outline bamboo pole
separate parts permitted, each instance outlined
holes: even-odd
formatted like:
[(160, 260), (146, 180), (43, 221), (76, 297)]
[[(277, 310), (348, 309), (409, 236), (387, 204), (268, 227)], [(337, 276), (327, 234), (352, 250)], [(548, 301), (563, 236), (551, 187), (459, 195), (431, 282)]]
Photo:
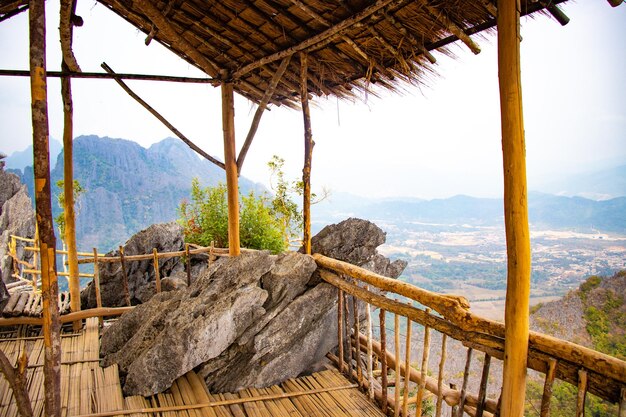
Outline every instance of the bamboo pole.
[(349, 312), (349, 305), (348, 296), (344, 291), (343, 295), (344, 299), (344, 313), (345, 321), (344, 326), (346, 330), (346, 334), (348, 353), (347, 357), (348, 363), (348, 376), (351, 377), (352, 375), (352, 369), (353, 353), (351, 337), (350, 333)]
[(394, 417), (399, 417), (400, 393), (400, 379), (401, 375), (400, 360), (400, 331), (399, 329), (400, 325), (399, 316), (396, 312), (394, 315), (394, 333), (395, 355), (395, 374), (394, 397)]
[[(201, 247), (197, 249), (190, 249), (190, 255), (210, 253), (216, 256), (223, 256), (228, 255), (228, 248), (221, 248)], [(125, 260), (129, 262), (134, 261), (151, 260), (155, 256), (152, 254), (144, 254), (140, 255), (126, 255)], [(183, 256), (187, 253), (183, 250), (181, 251), (157, 253), (158, 259), (166, 259)], [(119, 262), (119, 256), (107, 257), (99, 254), (98, 261), (102, 263), (114, 263)], [(88, 258), (79, 259), (78, 264), (86, 264), (93, 263), (95, 258), (90, 257)], [(257, 252), (253, 249), (242, 249), (242, 251), (251, 252)]]
[(39, 232), (42, 279), (44, 351), (45, 355), (44, 378), (45, 396), (44, 403), (46, 415), (50, 417), (60, 417), (61, 406), (60, 401), (60, 372), (61, 346), (59, 312), (57, 303), (58, 293), (55, 252), (56, 244), (51, 205), (51, 197), (48, 118), (46, 65), (46, 42), (45, 5), (43, 0), (31, 0), (29, 4), (30, 65), (31, 75), (31, 110), (33, 133), (33, 151), (35, 196), (37, 228)]
[(490, 367), (491, 357), (489, 354), (485, 353), (482, 373), (481, 380), (479, 388), (478, 401), (476, 412), (476, 417), (482, 417), (484, 410), (484, 404), (486, 397), (488, 380)]
[(548, 371), (545, 378), (544, 386), (540, 411), (540, 417), (550, 417), (550, 406), (552, 394), (552, 389), (556, 371), (557, 360), (553, 358), (549, 358), (548, 365)]
[(155, 277), (156, 293), (160, 293), (161, 291), (161, 284), (160, 273), (159, 262), (158, 253), (156, 248), (153, 248), (153, 264), (155, 273)]
[[(102, 308), (101, 290), (100, 285), (100, 276), (99, 271), (98, 256), (97, 249), (93, 247), (94, 265), (94, 281), (96, 301), (97, 308)], [(100, 316), (99, 323), (101, 327), (103, 324), (103, 320)]]
[(576, 417), (584, 417), (585, 412), (584, 407), (585, 409), (585, 404), (587, 388), (587, 372), (581, 368), (578, 373), (579, 377), (578, 390), (577, 394), (577, 398)]
[(358, 338), (360, 331), (359, 315), (358, 302), (357, 297), (353, 297), (353, 304), (354, 326), (354, 338), (356, 367), (357, 379), (360, 387), (364, 386), (363, 385), (363, 379), (361, 361), (360, 346), (360, 342)]
[[(61, 316), (59, 322), (62, 324), (94, 317), (98, 317), (117, 316), (133, 310), (134, 306), (130, 307), (105, 307), (92, 309), (82, 310), (75, 313), (71, 313)], [(24, 324), (42, 326), (44, 322), (44, 319), (39, 317), (16, 317), (14, 318), (0, 318), (0, 327), (14, 326)]]
[(131, 301), (129, 288), (127, 272), (126, 268), (124, 250), (123, 246), (119, 246), (119, 258), (121, 266), (122, 276), (123, 282), (123, 286), (125, 301), (127, 306), (131, 306)]
[(187, 286), (189, 287), (191, 284), (191, 257), (188, 243), (186, 243), (185, 246), (185, 254), (187, 262), (187, 269), (186, 273), (187, 277)]
[(372, 342), (372, 328), (371, 311), (371, 307), (369, 303), (365, 303), (366, 311), (366, 320), (367, 342), (367, 368), (368, 390), (368, 395), (371, 400), (375, 399), (374, 398), (374, 390), (373, 383), (374, 379), (373, 374), (373, 365)]
[(444, 372), (446, 357), (446, 352), (447, 336), (444, 332), (442, 335), (441, 349), (441, 353), (438, 371), (437, 388), (437, 396), (435, 417), (441, 417), (443, 398), (443, 380)]
[(406, 320), (407, 324), (406, 336), (405, 349), (405, 370), (404, 383), (403, 402), (402, 413), (404, 417), (408, 417), (408, 401), (409, 391), (410, 375), (408, 370), (412, 368), (410, 363), (411, 357), (411, 332), (412, 324), (411, 320), (407, 316)]
[[(428, 326), (424, 326), (424, 340), (422, 360), (421, 367), (421, 380), (418, 386), (418, 390), (416, 398), (416, 417), (421, 417), (422, 413), (422, 400), (424, 396), (425, 386), (428, 369), (428, 365), (430, 349), (430, 329)], [(429, 313), (428, 308), (425, 312)]]
[(467, 393), (467, 388), (469, 376), (471, 360), (472, 356), (473, 348), (467, 348), (467, 354), (462, 385), (458, 412), (457, 417), (462, 417), (464, 412), (465, 404)]
[(342, 373), (344, 372), (344, 349), (343, 345), (344, 341), (343, 336), (343, 292), (341, 289), (337, 289), (338, 297), (337, 315), (338, 325), (338, 350), (339, 368)]
[[(124, 79), (150, 81), (155, 81), (204, 84), (213, 84), (217, 85), (221, 83), (220, 80), (212, 78), (185, 77), (177, 76), (155, 75), (140, 74), (118, 73), (112, 74), (106, 73), (84, 72), (67, 71), (51, 71), (47, 72), (47, 77), (61, 78), (65, 77), (83, 79)], [(19, 77), (30, 76), (29, 71), (0, 69), (0, 76), (17, 76)]]
[[(63, 102), (64, 116), (63, 142), (64, 164), (64, 219), (65, 223), (64, 228), (65, 242), (67, 245), (69, 273), (69, 286), (71, 306), (71, 311), (75, 312), (80, 310), (80, 281), (79, 276), (75, 221), (75, 216), (73, 160), (73, 108), (71, 88), (71, 80), (65, 77), (61, 79), (61, 93)], [(68, 22), (70, 27), (69, 34), (69, 53), (73, 59), (71, 52), (71, 44), (72, 24)], [(61, 67), (65, 70), (69, 69), (68, 63), (65, 60), (69, 58), (64, 53), (64, 60)], [(81, 328), (81, 322), (75, 322), (73, 326), (76, 332)], [(70, 0), (65, 0), (70, 3), (74, 3)]]
[[(184, 135), (163, 116), (132, 90), (128, 85), (118, 78), (114, 78), (120, 87), (129, 95), (145, 108), (149, 112), (169, 129), (173, 133), (193, 150), (200, 155), (220, 168), (225, 169), (224, 164), (204, 151)], [(100, 64), (104, 70), (115, 77), (116, 73), (105, 63)]]
[(388, 405), (388, 374), (386, 352), (386, 326), (385, 328), (386, 311), (382, 307), (379, 311), (380, 333), (380, 338), (381, 350), (382, 354), (380, 358), (381, 364), (381, 374), (382, 396), (382, 402), (381, 409), (383, 414), (387, 415)]
[(311, 198), (311, 183), (310, 185), (311, 173), (312, 155), (314, 143), (312, 136), (310, 113), (308, 98), (308, 55), (301, 52), (300, 57), (301, 68), (300, 75), (300, 95), (302, 108), (304, 128), (304, 150), (303, 185), (303, 222), (304, 226), (303, 237), (303, 245), (305, 254), (311, 254), (311, 214), (310, 210)]
[(228, 200), (228, 220), (229, 254), (232, 256), (238, 256), (240, 252), (239, 217), (238, 184), (238, 173), (236, 161), (235, 135), (234, 112), (234, 102), (233, 83), (226, 82), (221, 85), (222, 101), (222, 115), (224, 143), (224, 161), (226, 173)]
[(505, 354), (503, 372), (503, 384), (501, 417), (516, 417), (523, 414), (525, 395), (529, 331), (529, 303), (531, 260), (528, 215), (524, 132), (520, 64), (520, 13), (519, 0), (498, 0), (498, 14), (497, 18), (498, 34), (498, 61), (504, 177), (504, 205), (507, 251), (507, 288), (505, 308)]

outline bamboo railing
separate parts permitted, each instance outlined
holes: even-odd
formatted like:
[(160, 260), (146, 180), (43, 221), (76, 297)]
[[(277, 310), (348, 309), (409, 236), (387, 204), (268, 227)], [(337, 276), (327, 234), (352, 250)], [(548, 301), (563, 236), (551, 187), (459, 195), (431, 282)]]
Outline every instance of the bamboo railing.
[[(499, 416), (499, 398), (488, 397), (489, 376), (495, 362), (504, 359), (504, 324), (482, 318), (471, 313), (468, 302), (463, 297), (433, 293), (404, 282), (384, 277), (347, 263), (315, 254), (321, 278), (338, 289), (338, 356), (329, 355), (343, 372), (352, 377), (378, 401), (382, 410), (395, 417), (421, 414), (422, 400), (429, 395), (435, 403), (435, 416), (442, 416), (443, 402), (452, 408), (452, 416)], [(578, 388), (578, 415), (582, 415), (585, 396), (590, 393), (620, 406), (620, 417), (626, 412), (626, 362), (579, 345), (535, 332), (530, 332), (527, 368), (546, 374), (541, 405), (541, 416), (548, 416), (553, 382), (557, 378)], [(445, 367), (449, 338), (461, 343), (466, 355), (461, 388), (457, 389), (455, 384), (446, 384)], [(433, 337), (436, 333), (440, 344), (439, 362), (437, 367), (429, 366), (429, 359)], [(421, 328), (423, 344), (421, 357), (411, 358), (412, 352), (420, 349), (413, 344), (412, 331)], [(469, 384), (473, 355), (475, 363), (482, 361), (479, 382)], [(372, 308), (379, 308), (378, 340), (374, 339), (370, 317)], [(389, 317), (393, 317), (392, 336), (387, 336)], [(359, 324), (359, 316), (367, 318), (364, 325)], [(403, 358), (401, 354), (401, 344), (405, 346)]]

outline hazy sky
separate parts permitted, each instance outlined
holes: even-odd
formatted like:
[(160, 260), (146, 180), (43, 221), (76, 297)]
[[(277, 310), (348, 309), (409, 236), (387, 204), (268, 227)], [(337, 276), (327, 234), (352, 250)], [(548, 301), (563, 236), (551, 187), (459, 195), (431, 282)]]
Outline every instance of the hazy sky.
[[(405, 88), (402, 95), (383, 92), (380, 100), (370, 95), (355, 103), (330, 99), (316, 99), (312, 115), (314, 141), (313, 186), (371, 196), (444, 197), (460, 193), (478, 196), (501, 196), (502, 178), (496, 40), (495, 36), (475, 37), (483, 52), (476, 57), (462, 44), (452, 46), (456, 61), (435, 52), (439, 76), (429, 79), (426, 86)], [(611, 9), (606, 1), (581, 0), (563, 7), (572, 20), (565, 28), (546, 16), (522, 20), (522, 75), (529, 183), (531, 189), (552, 178), (609, 165), (623, 164), (626, 158), (626, 5)], [(83, 71), (101, 71), (100, 63), (105, 61), (117, 72), (200, 76), (204, 75), (155, 42), (144, 46), (145, 35), (93, 0), (78, 0), (78, 12), (86, 23), (75, 31), (75, 53)], [(172, 134), (111, 80), (74, 80), (75, 135), (92, 134), (130, 139), (147, 146)], [(223, 154), (219, 89), (202, 85), (129, 81), (129, 85), (201, 148), (219, 157)], [(303, 153), (302, 113), (284, 108), (274, 108), (266, 113), (241, 173), (255, 181), (268, 183), (267, 161), (276, 153), (286, 159), (288, 176), (301, 176)], [(0, 77), (0, 151), (8, 153), (26, 148), (31, 140), (29, 79)], [(0, 23), (0, 69), (28, 69), (28, 41), (27, 12)], [(48, 70), (60, 69), (58, 34), (58, 1), (47, 1), (48, 25)], [(50, 135), (60, 140), (63, 135), (59, 79), (49, 79)], [(242, 145), (255, 109), (246, 99), (236, 97), (236, 129), (238, 146)]]

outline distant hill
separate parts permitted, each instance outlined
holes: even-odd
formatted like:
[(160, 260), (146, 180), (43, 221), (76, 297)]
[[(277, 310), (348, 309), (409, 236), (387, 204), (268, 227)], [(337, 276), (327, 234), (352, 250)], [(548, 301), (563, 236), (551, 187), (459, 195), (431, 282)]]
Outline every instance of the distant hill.
[(620, 165), (599, 170), (595, 170), (584, 174), (578, 174), (564, 178), (559, 178), (545, 181), (536, 188), (542, 191), (551, 194), (566, 196), (577, 196), (599, 200), (626, 196), (626, 165)]
[[(424, 200), (414, 199), (369, 199), (342, 193), (337, 196), (331, 195), (330, 199), (313, 206), (314, 218), (321, 222), (334, 222), (349, 216), (363, 217), (368, 219), (398, 223), (405, 222), (418, 222), (438, 224), (466, 224), (482, 226), (498, 226), (504, 224), (502, 199), (478, 198), (460, 195), (445, 199)], [(568, 197), (537, 193), (529, 193), (529, 215), (531, 224), (538, 228), (560, 229), (587, 232), (601, 231), (619, 233), (626, 233), (626, 197), (600, 201), (577, 197)]]
[[(25, 150), (14, 152), (5, 159), (7, 170), (23, 170), (27, 167), (33, 165), (33, 148), (30, 144)], [(49, 145), (50, 149), (50, 157), (52, 161), (56, 160), (62, 149), (62, 142), (51, 138)]]
[[(130, 140), (93, 136), (81, 136), (74, 139), (74, 176), (87, 191), (80, 200), (77, 218), (77, 239), (80, 249), (89, 251), (93, 247), (106, 251), (124, 242), (133, 234), (152, 224), (174, 220), (177, 216), (176, 210), (182, 199), (188, 198), (192, 178), (198, 177), (203, 185), (214, 185), (225, 180), (224, 170), (207, 161), (199, 159), (197, 155), (178, 139), (167, 138), (147, 149)], [(63, 155), (61, 151), (51, 172), (54, 193), (53, 214), (57, 215), (61, 211), (55, 201), (59, 190), (55, 183), (63, 177)], [(241, 176), (239, 182), (242, 193), (264, 188)], [(28, 167), (20, 176), (27, 185), (32, 196), (32, 168)]]

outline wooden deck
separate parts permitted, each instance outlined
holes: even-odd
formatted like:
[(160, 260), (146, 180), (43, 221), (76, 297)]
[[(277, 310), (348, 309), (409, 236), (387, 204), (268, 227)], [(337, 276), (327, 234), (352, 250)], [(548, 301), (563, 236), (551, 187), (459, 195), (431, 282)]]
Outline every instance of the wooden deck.
[[(382, 412), (353, 384), (336, 370), (326, 370), (307, 377), (289, 380), (280, 385), (262, 389), (246, 389), (234, 394), (210, 394), (201, 378), (191, 371), (178, 379), (167, 392), (147, 398), (136, 396), (123, 398), (117, 366), (102, 369), (99, 364), (99, 336), (98, 319), (88, 319), (84, 330), (79, 333), (62, 335), (62, 417), (86, 416), (97, 414), (101, 417), (125, 415), (139, 417), (147, 416), (162, 417), (258, 417), (297, 416), (335, 417), (385, 416)], [(43, 416), (43, 340), (40, 336), (4, 338), (0, 340), (0, 348), (14, 364), (21, 350), (26, 349), (29, 357), (29, 368), (28, 372), (29, 392), (35, 417)], [(11, 389), (5, 379), (0, 378), (0, 417), (18, 417), (17, 410)]]

